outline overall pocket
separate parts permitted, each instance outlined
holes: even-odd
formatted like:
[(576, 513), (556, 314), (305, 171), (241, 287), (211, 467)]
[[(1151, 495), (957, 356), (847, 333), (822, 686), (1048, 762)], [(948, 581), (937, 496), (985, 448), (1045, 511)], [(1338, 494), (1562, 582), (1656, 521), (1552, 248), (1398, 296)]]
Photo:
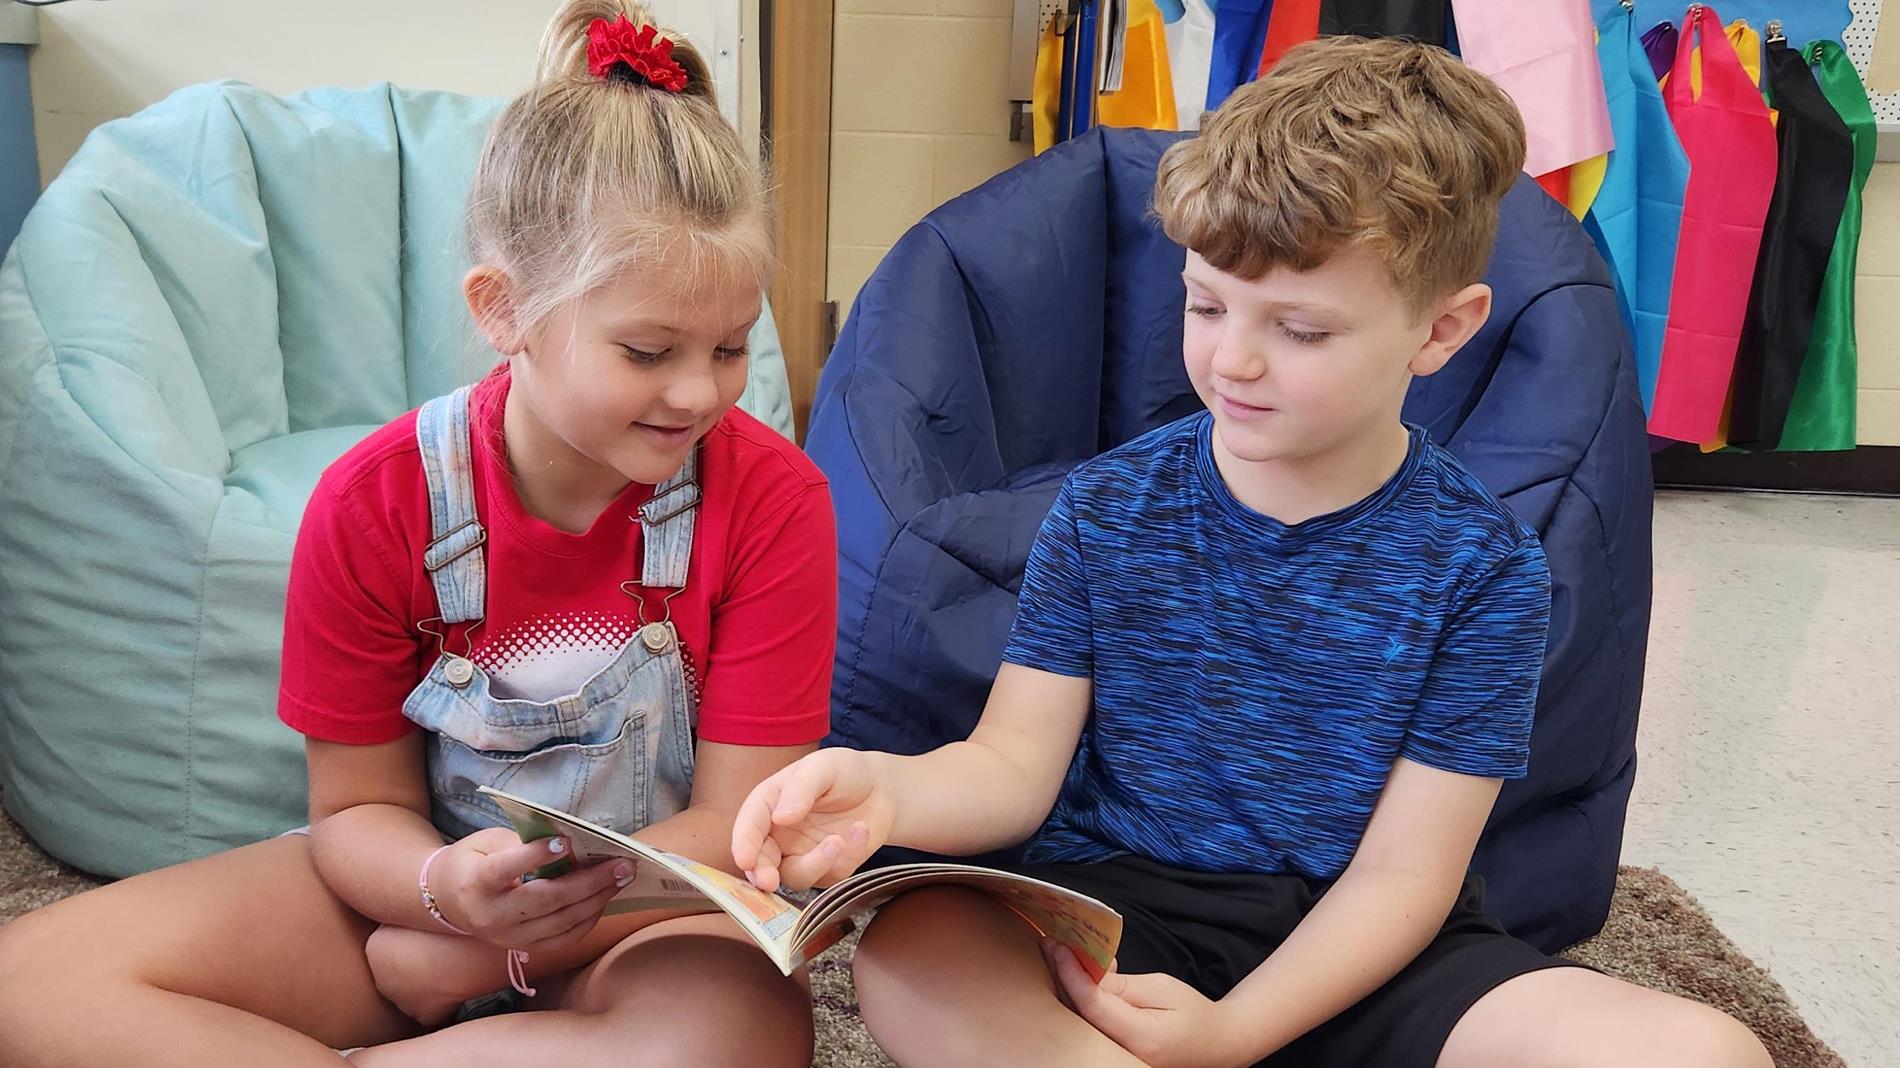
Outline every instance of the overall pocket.
[(587, 821), (621, 833), (631, 833), (647, 825), (647, 772), (645, 756), (645, 711), (632, 708), (613, 737), (602, 743), (558, 742), (525, 752), (477, 750), (441, 732), (432, 734), (428, 748), (429, 775), (438, 829), (458, 837), (484, 827), (510, 825), (497, 806), (477, 792), (486, 785), (567, 811)]

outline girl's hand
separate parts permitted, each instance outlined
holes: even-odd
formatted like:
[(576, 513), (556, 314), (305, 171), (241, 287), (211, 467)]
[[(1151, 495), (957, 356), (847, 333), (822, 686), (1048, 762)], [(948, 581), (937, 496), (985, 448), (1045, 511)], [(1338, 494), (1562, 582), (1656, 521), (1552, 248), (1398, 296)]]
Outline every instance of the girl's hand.
[(811, 753), (758, 784), (743, 803), (734, 822), (732, 849), (734, 861), (756, 887), (768, 891), (829, 885), (845, 878), (887, 841), (894, 818), (894, 800), (866, 753), (836, 747)]
[(594, 928), (608, 902), (635, 877), (634, 861), (618, 860), (577, 868), (555, 878), (523, 881), (524, 877), (569, 855), (569, 843), (558, 837), (523, 843), (513, 831), (492, 827), (464, 838), (438, 858), (430, 873), (430, 889), (446, 919), (472, 936), (497, 947), (531, 952), (563, 947), (580, 941)]

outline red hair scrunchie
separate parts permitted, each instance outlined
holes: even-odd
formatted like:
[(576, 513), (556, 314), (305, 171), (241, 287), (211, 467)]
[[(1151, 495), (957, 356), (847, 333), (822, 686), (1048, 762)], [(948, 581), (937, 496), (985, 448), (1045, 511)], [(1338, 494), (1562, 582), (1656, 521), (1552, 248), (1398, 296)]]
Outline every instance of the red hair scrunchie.
[(623, 14), (611, 22), (603, 18), (596, 18), (589, 27), (587, 57), (590, 76), (604, 79), (620, 77), (643, 82), (671, 93), (680, 93), (688, 84), (687, 72), (672, 56), (674, 41), (659, 34), (656, 26), (645, 24), (637, 27)]

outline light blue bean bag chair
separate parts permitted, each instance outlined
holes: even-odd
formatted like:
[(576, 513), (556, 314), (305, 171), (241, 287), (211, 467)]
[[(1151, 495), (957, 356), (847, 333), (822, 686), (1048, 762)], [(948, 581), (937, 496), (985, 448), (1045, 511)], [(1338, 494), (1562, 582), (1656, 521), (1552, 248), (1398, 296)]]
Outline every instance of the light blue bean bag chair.
[[(188, 88), (135, 116), (100, 127), (39, 199), (0, 269), (0, 777), (6, 809), (51, 853), (89, 872), (125, 875), (257, 840), (304, 822), (302, 740), (275, 719), (275, 694), (288, 559), (307, 495), (322, 469), (376, 426), (485, 372), (496, 360), (468, 318), (458, 284), (467, 267), (463, 209), (477, 154), (500, 102), (382, 86), (356, 92), (322, 88), (282, 99), (239, 83)], [(792, 419), (783, 363), (769, 315), (756, 333), (746, 409), (790, 436)]]

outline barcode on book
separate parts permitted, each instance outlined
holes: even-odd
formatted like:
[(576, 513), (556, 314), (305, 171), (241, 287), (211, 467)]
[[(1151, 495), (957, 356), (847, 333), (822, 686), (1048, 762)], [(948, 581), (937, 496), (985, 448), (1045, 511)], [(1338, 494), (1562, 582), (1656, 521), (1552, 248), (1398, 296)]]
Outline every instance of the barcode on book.
[(666, 891), (677, 894), (698, 896), (700, 892), (692, 885), (682, 880), (667, 877), (663, 877), (659, 880)]

